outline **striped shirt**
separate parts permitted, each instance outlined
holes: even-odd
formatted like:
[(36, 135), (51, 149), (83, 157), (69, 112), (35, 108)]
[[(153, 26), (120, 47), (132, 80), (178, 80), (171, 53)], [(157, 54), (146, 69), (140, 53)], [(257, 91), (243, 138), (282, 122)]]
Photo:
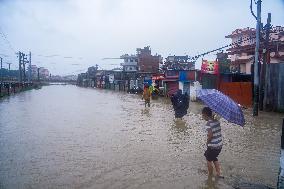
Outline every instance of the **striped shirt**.
[(212, 131), (213, 135), (213, 136), (209, 144), (208, 143), (208, 147), (217, 148), (221, 148), (223, 143), (222, 142), (222, 138), (220, 122), (217, 120), (209, 120), (206, 125), (205, 128), (206, 126), (207, 133), (210, 129)]

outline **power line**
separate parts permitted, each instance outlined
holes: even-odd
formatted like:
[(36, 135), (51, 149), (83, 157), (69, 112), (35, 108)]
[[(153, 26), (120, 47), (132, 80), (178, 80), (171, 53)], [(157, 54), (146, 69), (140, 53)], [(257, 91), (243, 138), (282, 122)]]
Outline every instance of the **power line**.
[[(256, 20), (257, 18), (253, 11), (252, 6), (252, 0), (251, 0), (250, 5), (250, 9), (251, 13)], [(256, 4), (255, 0), (254, 1), (255, 5)]]
[(1, 56), (5, 57), (9, 57), (9, 55), (4, 54), (0, 53)]
[(206, 53), (203, 53), (187, 58), (191, 61), (195, 61), (199, 58), (206, 55), (214, 52), (219, 51), (226, 48), (231, 47), (239, 46), (241, 42), (242, 43), (256, 38), (254, 37), (256, 36), (248, 36), (250, 37), (241, 38), (237, 41), (228, 45), (223, 46), (213, 50), (205, 52)]
[(3, 31), (3, 30), (0, 25), (0, 33), (2, 37), (6, 42), (11, 50), (14, 52), (16, 52), (12, 45), (11, 44), (7, 37)]
[(81, 60), (84, 58), (80, 56), (78, 57), (68, 56), (57, 54), (46, 55), (44, 54), (35, 54), (35, 56), (46, 58), (50, 58), (59, 57), (66, 59), (77, 59)]

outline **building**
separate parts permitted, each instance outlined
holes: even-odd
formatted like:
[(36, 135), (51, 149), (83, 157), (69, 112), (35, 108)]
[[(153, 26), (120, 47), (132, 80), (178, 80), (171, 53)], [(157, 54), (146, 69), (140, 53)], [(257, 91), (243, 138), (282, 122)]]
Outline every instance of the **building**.
[(137, 72), (138, 70), (138, 59), (137, 55), (130, 55), (126, 54), (119, 57), (125, 61), (122, 63), (121, 64), (122, 68), (123, 66), (123, 71), (126, 72)]
[(98, 70), (98, 66), (91, 66), (93, 67), (89, 67), (87, 72), (88, 76), (90, 79), (94, 79), (97, 71)]
[(63, 81), (63, 77), (59, 75), (53, 75), (50, 77), (50, 81), (58, 82)]
[(35, 65), (31, 65), (31, 71), (32, 79), (38, 79), (38, 75), (39, 73), (39, 77), (42, 79), (46, 79), (50, 77), (50, 73), (48, 69), (43, 67), (39, 67), (39, 68)]
[(39, 69), (39, 74), (40, 78), (45, 79), (49, 78), (50, 74), (49, 70), (47, 68), (41, 67)]
[(125, 83), (125, 90), (128, 91), (138, 87), (139, 88), (143, 88), (143, 83), (152, 81), (151, 78), (151, 74), (155, 73), (159, 73), (159, 67), (162, 59), (160, 55), (153, 55), (151, 54), (151, 50), (149, 46), (142, 48), (137, 48), (136, 50), (136, 54), (134, 55), (125, 54), (119, 57), (125, 61), (121, 63), (122, 69), (122, 79)]
[(78, 77), (77, 75), (68, 75), (66, 76), (62, 76), (62, 80), (65, 81), (76, 81)]
[(141, 72), (158, 73), (159, 71), (159, 66), (162, 61), (162, 59), (161, 55), (151, 55), (151, 51), (150, 46), (149, 46), (142, 48), (138, 48), (136, 49), (137, 53), (138, 61), (137, 63), (138, 67), (138, 71)]
[(78, 74), (77, 81), (77, 85), (79, 86), (88, 87), (89, 83), (88, 85), (87, 78), (87, 73), (80, 73), (82, 74)]
[[(137, 55), (130, 55), (126, 54), (119, 57), (125, 61), (122, 64), (121, 62), (122, 70), (122, 75), (121, 79), (123, 80), (119, 81), (117, 79), (117, 85), (119, 82), (119, 88), (121, 91), (122, 87), (120, 86), (124, 85), (123, 91), (124, 90), (130, 90), (134, 88), (137, 84), (137, 80), (138, 64), (138, 59)], [(123, 83), (125, 84), (122, 84)]]
[(187, 55), (185, 56), (178, 56), (172, 55), (174, 56), (168, 56), (166, 59), (166, 60), (162, 66), (162, 69), (163, 71), (168, 70), (194, 70), (195, 68), (195, 63), (189, 61), (189, 57)]
[(38, 75), (38, 69), (36, 65), (31, 65), (31, 74), (33, 79), (36, 79)]
[[(227, 38), (231, 38), (233, 45), (227, 50), (231, 61), (231, 71), (241, 73), (247, 74), (251, 74), (251, 66), (254, 61), (255, 47), (255, 37), (256, 32), (254, 28), (245, 28), (243, 29), (237, 29), (230, 34), (225, 37)], [(279, 63), (284, 61), (284, 27), (276, 26), (271, 29), (270, 34), (270, 38), (268, 44), (268, 49), (270, 53), (270, 63)], [(263, 53), (265, 50), (265, 46), (264, 42), (265, 36), (265, 32), (261, 32), (260, 51), (259, 49), (260, 57), (260, 62), (263, 63)]]
[[(152, 55), (151, 50), (149, 46), (142, 48), (137, 48), (137, 54), (133, 55), (134, 54), (126, 54), (122, 55), (118, 58), (104, 58), (107, 59), (123, 59), (123, 63), (119, 64), (123, 67), (121, 69), (105, 70), (97, 70), (97, 67), (90, 67), (85, 75), (84, 73), (78, 75), (77, 84), (80, 86), (90, 86), (90, 87), (94, 86), (100, 88), (105, 88), (118, 90), (129, 91), (142, 91), (145, 83), (152, 84), (152, 74), (159, 74), (159, 66), (162, 61), (162, 57), (159, 55)], [(161, 83), (161, 79), (156, 83)]]
[(136, 51), (136, 55), (133, 55), (125, 54), (119, 57), (122, 59), (125, 61), (120, 65), (123, 67), (123, 72), (139, 72), (158, 73), (159, 71), (159, 66), (162, 60), (161, 56), (159, 55), (152, 55), (151, 52), (150, 46), (146, 46), (148, 47), (141, 48), (137, 48)]

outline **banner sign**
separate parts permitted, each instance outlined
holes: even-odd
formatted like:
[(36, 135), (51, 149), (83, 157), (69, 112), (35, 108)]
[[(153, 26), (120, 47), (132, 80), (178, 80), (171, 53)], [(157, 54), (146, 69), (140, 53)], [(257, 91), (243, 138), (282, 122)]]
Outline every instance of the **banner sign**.
[(164, 80), (165, 79), (164, 75), (154, 75), (156, 76), (152, 76), (152, 80)]
[(217, 61), (214, 61), (202, 60), (201, 73), (217, 74), (219, 74), (219, 65)]

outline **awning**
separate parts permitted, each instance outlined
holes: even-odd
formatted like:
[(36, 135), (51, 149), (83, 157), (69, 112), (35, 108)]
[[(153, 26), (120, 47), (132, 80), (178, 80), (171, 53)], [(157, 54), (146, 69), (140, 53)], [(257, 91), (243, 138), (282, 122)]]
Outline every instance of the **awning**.
[(165, 77), (163, 76), (152, 76), (152, 80), (165, 80)]

